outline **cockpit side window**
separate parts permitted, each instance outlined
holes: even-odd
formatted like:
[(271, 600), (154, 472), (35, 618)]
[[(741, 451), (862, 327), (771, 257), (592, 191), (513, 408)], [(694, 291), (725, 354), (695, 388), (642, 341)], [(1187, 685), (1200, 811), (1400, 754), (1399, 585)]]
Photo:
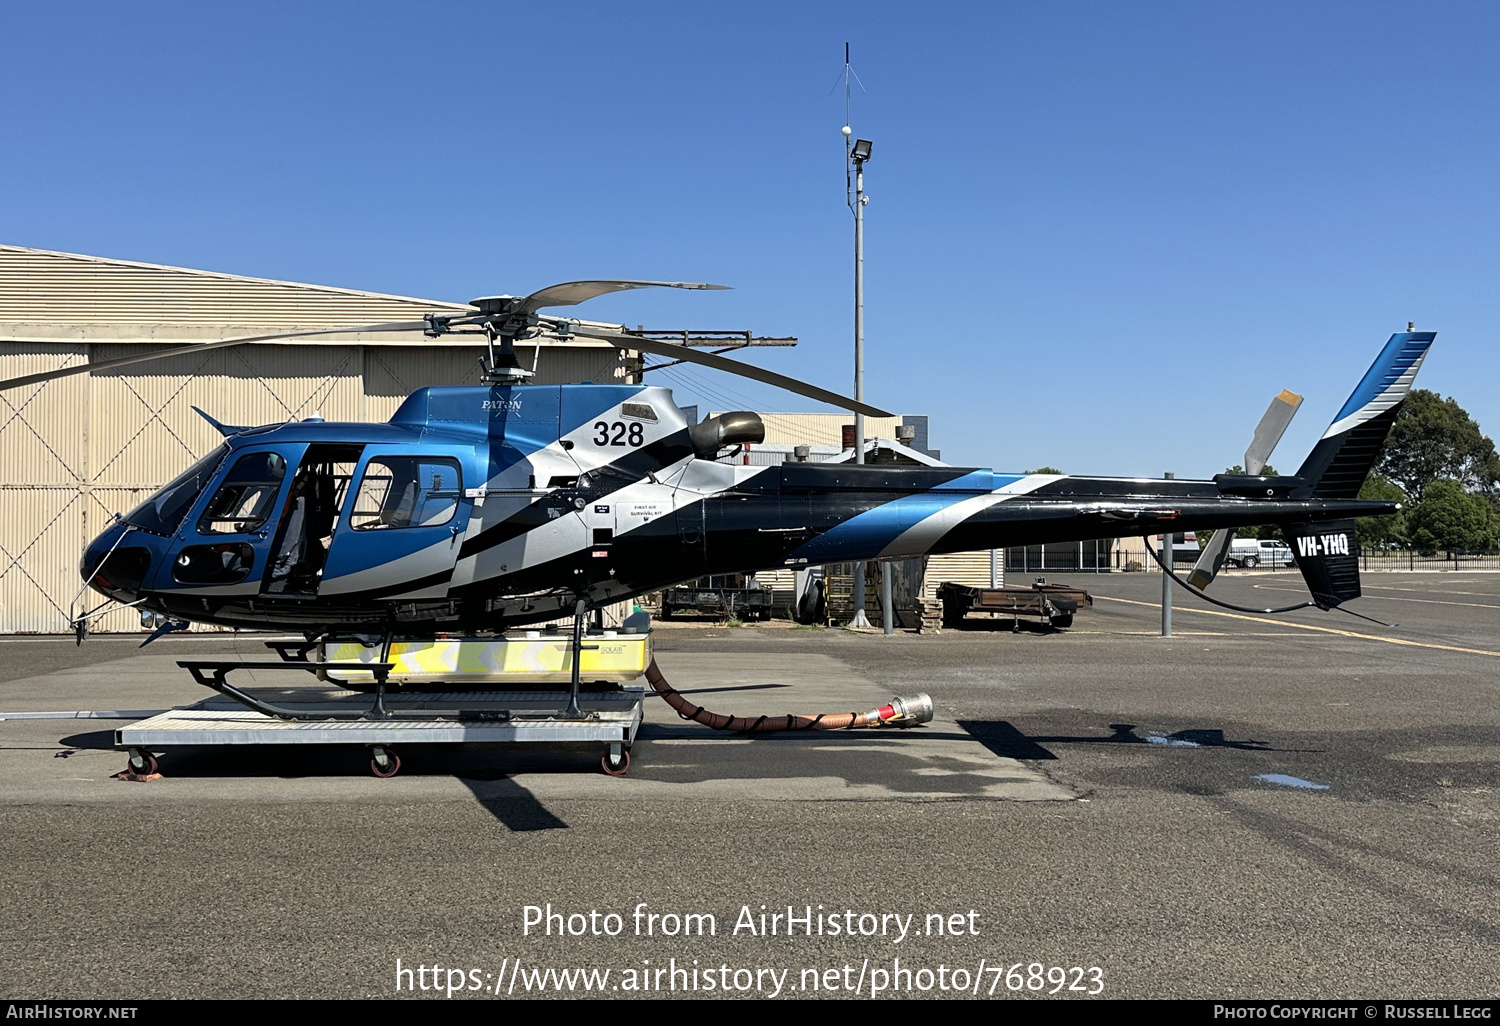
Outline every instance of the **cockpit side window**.
[(437, 457), (406, 457), (384, 456), (371, 458), (365, 469), (350, 517), (352, 529), (363, 531), (421, 526), (441, 526), (453, 518), (462, 494), (459, 466), (456, 461)]
[(227, 443), (206, 456), (130, 512), (124, 519), (140, 529), (150, 533), (169, 537), (177, 531), (191, 508), (228, 454), (229, 448)]
[(244, 454), (236, 461), (199, 519), (197, 529), (200, 534), (243, 534), (260, 530), (272, 512), (286, 472), (286, 459), (275, 451)]

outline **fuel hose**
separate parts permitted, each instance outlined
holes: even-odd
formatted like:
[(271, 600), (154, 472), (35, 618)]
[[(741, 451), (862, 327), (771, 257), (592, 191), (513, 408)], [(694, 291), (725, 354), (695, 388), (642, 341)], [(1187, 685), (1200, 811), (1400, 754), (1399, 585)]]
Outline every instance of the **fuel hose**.
[(920, 693), (913, 697), (896, 697), (888, 704), (866, 712), (765, 715), (756, 717), (727, 715), (710, 711), (692, 702), (668, 683), (653, 658), (645, 672), (646, 678), (653, 688), (682, 718), (700, 723), (717, 730), (746, 733), (809, 730), (842, 730), (862, 728), (915, 726), (933, 719), (933, 704), (928, 694)]

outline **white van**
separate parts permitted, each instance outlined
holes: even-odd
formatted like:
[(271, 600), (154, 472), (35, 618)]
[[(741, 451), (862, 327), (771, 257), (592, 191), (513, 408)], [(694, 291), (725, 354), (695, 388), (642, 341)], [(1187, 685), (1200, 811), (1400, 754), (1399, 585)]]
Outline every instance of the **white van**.
[(1172, 534), (1172, 555), (1174, 564), (1194, 564), (1199, 557), (1201, 550), (1194, 532), (1180, 532)]
[(1289, 567), (1296, 564), (1292, 551), (1285, 541), (1277, 539), (1249, 539), (1235, 538), (1231, 542), (1226, 558), (1226, 563), (1239, 567), (1250, 569), (1260, 566), (1277, 567)]

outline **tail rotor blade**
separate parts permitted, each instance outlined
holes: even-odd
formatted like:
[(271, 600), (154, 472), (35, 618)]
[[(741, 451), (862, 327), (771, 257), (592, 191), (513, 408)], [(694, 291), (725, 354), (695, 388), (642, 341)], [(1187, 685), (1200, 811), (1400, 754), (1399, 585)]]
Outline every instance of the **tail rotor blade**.
[(1244, 455), (1245, 473), (1253, 475), (1260, 473), (1303, 401), (1302, 396), (1284, 389), (1271, 403), (1256, 429), (1251, 442)]
[(717, 355), (679, 345), (608, 330), (569, 324), (568, 329), (571, 334), (604, 340), (620, 348), (668, 356), (769, 384), (841, 408), (871, 416), (889, 417), (894, 415), (865, 403), (827, 390), (803, 381)]
[(1230, 544), (1235, 534), (1233, 529), (1216, 530), (1205, 546), (1187, 579), (1192, 586), (1201, 590), (1213, 581), (1222, 567)]
[[(1255, 475), (1261, 472), (1303, 401), (1302, 396), (1285, 389), (1272, 400), (1256, 429), (1251, 442), (1244, 455), (1244, 469), (1247, 474)], [(1221, 570), (1235, 534), (1233, 529), (1217, 530), (1204, 548), (1187, 579), (1192, 586), (1201, 590), (1207, 587)]]

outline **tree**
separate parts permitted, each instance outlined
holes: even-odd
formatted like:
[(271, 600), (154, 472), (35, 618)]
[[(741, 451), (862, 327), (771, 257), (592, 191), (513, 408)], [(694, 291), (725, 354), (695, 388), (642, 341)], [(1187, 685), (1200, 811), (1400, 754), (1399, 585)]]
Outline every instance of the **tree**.
[[(1362, 517), (1356, 519), (1358, 541), (1361, 546), (1374, 546), (1387, 547), (1394, 544), (1405, 543), (1408, 539), (1406, 519), (1408, 511), (1404, 509), (1395, 515)], [(1358, 495), (1359, 499), (1375, 499), (1407, 504), (1407, 495), (1400, 487), (1380, 473), (1372, 472), (1366, 479)]]
[(1044, 466), (1033, 470), (1026, 471), (1027, 474), (1062, 474), (1062, 471), (1056, 468), (1048, 466)]
[(1396, 417), (1382, 454), (1375, 469), (1400, 486), (1415, 503), (1421, 503), (1428, 485), (1440, 479), (1451, 479), (1471, 490), (1481, 490), (1493, 495), (1500, 484), (1500, 458), (1491, 439), (1483, 435), (1473, 418), (1452, 398), (1443, 398), (1428, 389), (1412, 389)]
[(1497, 518), (1492, 504), (1485, 496), (1468, 494), (1459, 480), (1442, 479), (1431, 482), (1427, 487), (1422, 499), (1411, 511), (1408, 517), (1411, 540), (1419, 550), (1445, 549), (1451, 553), (1485, 551), (1492, 547), (1500, 534), (1500, 522)]

